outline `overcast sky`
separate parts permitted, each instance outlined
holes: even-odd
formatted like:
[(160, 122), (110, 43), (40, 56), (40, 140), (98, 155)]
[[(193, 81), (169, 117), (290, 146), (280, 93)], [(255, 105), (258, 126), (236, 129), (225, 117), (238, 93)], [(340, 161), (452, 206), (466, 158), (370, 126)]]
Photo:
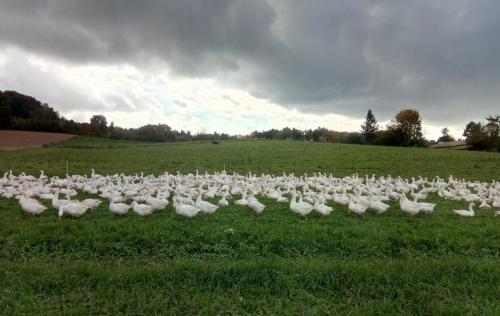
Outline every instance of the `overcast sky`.
[(355, 131), (370, 107), (380, 122), (386, 122), (404, 107), (418, 109), (423, 117), (425, 135), (434, 139), (446, 125), (457, 138), (467, 122), (500, 112), (500, 2), (496, 0), (448, 0), (378, 1), (372, 0), (340, 1), (187, 0), (178, 1), (148, 0), (1, 0), (0, 5), (0, 90), (16, 90), (48, 103), (65, 116), (79, 120), (88, 120), (92, 114), (101, 113), (116, 124), (127, 127), (155, 123), (166, 123), (177, 129), (188, 129), (194, 132), (212, 132), (247, 133), (251, 131), (289, 126), (303, 129), (321, 126), (337, 130)]

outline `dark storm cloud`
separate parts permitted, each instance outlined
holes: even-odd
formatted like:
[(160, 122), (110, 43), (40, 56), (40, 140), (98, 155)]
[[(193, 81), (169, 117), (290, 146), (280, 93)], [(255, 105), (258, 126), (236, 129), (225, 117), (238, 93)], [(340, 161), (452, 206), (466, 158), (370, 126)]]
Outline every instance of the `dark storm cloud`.
[(8, 0), (0, 3), (0, 45), (20, 47), (31, 52), (50, 55), (75, 63), (128, 63), (140, 66), (165, 64), (179, 75), (213, 77), (284, 106), (317, 113), (341, 113), (360, 118), (370, 106), (381, 119), (387, 119), (404, 106), (417, 108), (429, 119), (441, 122), (460, 122), (498, 111), (500, 92), (500, 41), (496, 40), (500, 32), (500, 2), (483, 0), (361, 1), (303, 1), (203, 0), (161, 1), (42, 0), (36, 1)]

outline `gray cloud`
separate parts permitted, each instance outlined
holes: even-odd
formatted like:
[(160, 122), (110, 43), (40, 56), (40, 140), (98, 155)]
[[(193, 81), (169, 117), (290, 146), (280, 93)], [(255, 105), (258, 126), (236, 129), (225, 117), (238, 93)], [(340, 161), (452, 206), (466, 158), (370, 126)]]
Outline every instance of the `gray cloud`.
[(84, 111), (102, 112), (103, 111), (109, 112), (118, 111), (130, 112), (135, 110), (134, 104), (144, 104), (144, 100), (141, 100), (131, 92), (124, 89), (117, 91), (112, 91), (103, 95), (93, 95), (83, 87), (74, 86), (52, 71), (43, 71), (39, 66), (31, 64), (26, 56), (18, 55), (14, 57), (10, 57), (0, 65), (0, 90), (14, 90), (31, 95), (41, 101), (53, 105), (57, 104), (57, 110), (64, 112), (70, 112), (76, 109)]
[(189, 105), (185, 102), (177, 100), (174, 100), (174, 103), (180, 107), (183, 108), (187, 108), (188, 106)]
[[(31, 64), (22, 56), (8, 58), (0, 67), (0, 90), (14, 90), (31, 95), (43, 102), (48, 102), (58, 105), (57, 110), (68, 111), (73, 109), (77, 106), (87, 110), (101, 110), (104, 105), (78, 89), (67, 84), (52, 73), (43, 71), (38, 67)], [(78, 105), (73, 104), (77, 99)]]
[[(0, 45), (20, 47), (31, 52), (50, 55), (75, 63), (130, 63), (142, 68), (154, 65), (167, 66), (181, 76), (213, 77), (229, 85), (247, 90), (257, 96), (269, 99), (283, 106), (307, 112), (344, 114), (355, 117), (362, 117), (370, 106), (381, 120), (387, 119), (404, 106), (419, 109), (426, 119), (444, 124), (479, 118), (498, 111), (500, 91), (500, 42), (496, 39), (500, 33), (500, 2), (491, 0), (356, 1), (311, 0), (307, 1), (200, 0), (160, 1), (41, 0), (37, 1), (7, 0), (0, 3)], [(116, 98), (116, 106), (125, 103)]]

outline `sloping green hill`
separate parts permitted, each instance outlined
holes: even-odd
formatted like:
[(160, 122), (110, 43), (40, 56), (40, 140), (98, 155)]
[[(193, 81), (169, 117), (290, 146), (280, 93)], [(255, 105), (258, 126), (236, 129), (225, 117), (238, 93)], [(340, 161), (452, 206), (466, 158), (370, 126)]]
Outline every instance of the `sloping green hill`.
[[(282, 172), (301, 174), (305, 172), (324, 172), (344, 176), (354, 173), (401, 176), (407, 177), (420, 176), (432, 177), (436, 176), (447, 177), (451, 174), (457, 177), (472, 180), (485, 180), (500, 179), (500, 155), (492, 153), (374, 146), (275, 141), (228, 141), (216, 146), (207, 142), (195, 142), (160, 144), (82, 137), (66, 142), (61, 146), (36, 150), (26, 150), (14, 152), (3, 152), (0, 156), (0, 172), (11, 169), (16, 172), (38, 173), (41, 168), (51, 175), (64, 175), (66, 168), (66, 161), (69, 161), (70, 173), (77, 174), (89, 173), (92, 167), (101, 174), (112, 173), (132, 173), (141, 172), (159, 174), (166, 171), (170, 172), (219, 171), (226, 167), (227, 171), (282, 174)], [(96, 145), (96, 149), (89, 149), (88, 145)]]

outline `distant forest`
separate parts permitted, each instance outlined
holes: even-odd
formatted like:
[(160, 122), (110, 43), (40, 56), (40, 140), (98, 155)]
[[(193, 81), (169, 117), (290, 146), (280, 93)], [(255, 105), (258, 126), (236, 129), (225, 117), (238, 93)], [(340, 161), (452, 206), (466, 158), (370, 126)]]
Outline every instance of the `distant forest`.
[[(273, 129), (265, 131), (255, 131), (248, 135), (232, 135), (215, 133), (211, 134), (205, 133), (192, 134), (188, 131), (178, 131), (165, 124), (147, 125), (137, 128), (124, 128), (117, 126), (112, 122), (108, 124), (107, 119), (102, 115), (94, 115), (87, 124), (66, 119), (46, 103), (42, 103), (34, 98), (14, 91), (0, 91), (0, 129), (24, 130), (67, 133), (78, 135), (153, 142), (170, 142), (200, 140), (257, 139), (272, 139), (359, 144), (417, 147), (425, 147), (436, 142), (432, 140), (426, 140), (422, 134), (422, 121), (419, 112), (411, 109), (405, 109), (399, 112), (384, 129), (380, 128), (373, 112), (369, 110), (359, 132), (341, 132), (319, 127), (315, 129), (301, 130), (293, 128)], [(469, 122), (464, 129), (463, 136), (467, 143), (476, 150), (500, 151), (500, 115), (486, 117), (486, 122)], [(437, 142), (454, 141), (455, 139), (448, 134), (448, 128), (443, 128), (442, 135)]]
[(30, 96), (24, 95), (14, 91), (0, 91), (0, 129), (22, 130), (52, 132), (66, 133), (84, 136), (106, 137), (108, 138), (155, 142), (170, 142), (196, 140), (230, 139), (229, 134), (199, 134), (193, 135), (188, 131), (178, 131), (165, 124), (147, 125), (137, 128), (124, 128), (117, 126), (112, 122), (108, 125), (107, 119), (102, 115), (93, 115), (89, 123), (82, 123), (66, 119), (51, 107), (47, 104), (41, 102)]

